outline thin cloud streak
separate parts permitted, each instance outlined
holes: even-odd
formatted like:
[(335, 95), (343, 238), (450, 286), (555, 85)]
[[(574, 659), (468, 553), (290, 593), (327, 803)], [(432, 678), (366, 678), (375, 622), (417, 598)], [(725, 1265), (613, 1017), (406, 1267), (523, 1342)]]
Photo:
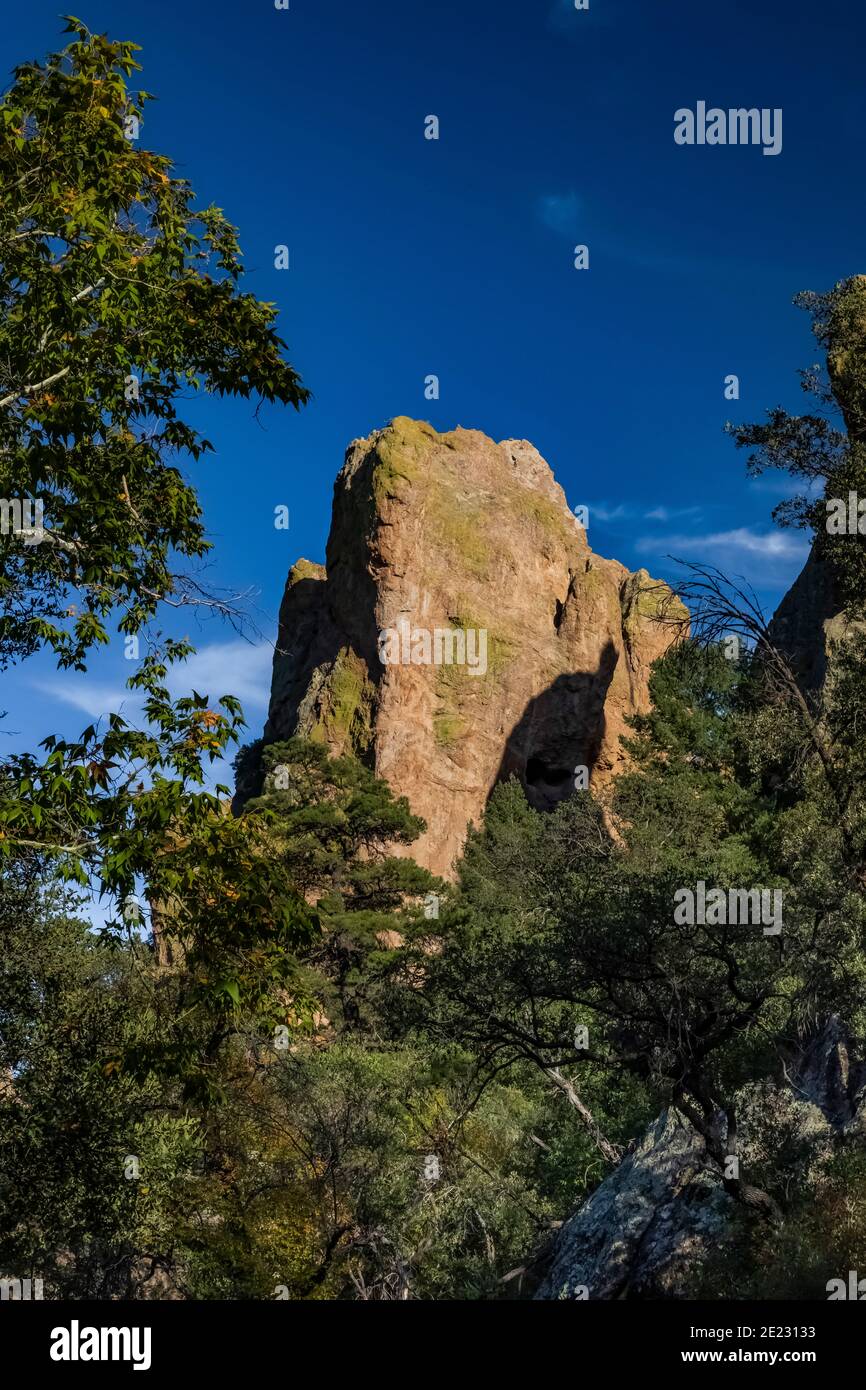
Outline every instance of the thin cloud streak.
[(774, 531), (763, 533), (753, 531), (745, 526), (728, 531), (709, 534), (646, 536), (636, 541), (636, 549), (641, 553), (658, 553), (662, 551), (706, 554), (715, 551), (721, 551), (745, 554), (754, 554), (784, 560), (805, 559), (809, 549), (808, 542), (799, 540), (789, 533)]
[(733, 530), (701, 535), (670, 534), (654, 536), (646, 535), (637, 540), (635, 547), (638, 554), (656, 556), (655, 565), (660, 565), (662, 555), (667, 560), (687, 562), (691, 556), (699, 563), (715, 568), (729, 576), (743, 579), (757, 589), (767, 592), (788, 589), (805, 562), (809, 552), (809, 543), (782, 531), (760, 532), (742, 526)]
[(591, 524), (593, 519), (605, 523), (624, 520), (656, 521), (664, 523), (687, 517), (699, 519), (703, 509), (699, 506), (691, 506), (687, 508), (668, 508), (662, 505), (645, 511), (643, 506), (620, 504), (612, 508), (605, 502), (587, 504)]
[[(166, 683), (172, 699), (190, 695), (193, 690), (215, 701), (225, 694), (238, 697), (247, 713), (265, 711), (268, 706), (273, 650), (268, 643), (253, 645), (239, 639), (203, 647), (186, 662), (169, 668)], [(103, 718), (112, 712), (121, 713), (129, 723), (141, 717), (143, 698), (140, 692), (106, 682), (94, 681), (92, 677), (58, 673), (55, 678), (32, 680), (32, 687), (52, 700), (61, 702), (81, 711), (91, 720)]]
[(31, 688), (38, 691), (53, 701), (58, 701), (79, 710), (92, 720), (96, 720), (111, 712), (122, 713), (126, 718), (139, 711), (141, 702), (138, 693), (128, 689), (94, 681), (86, 676), (72, 676), (66, 673), (58, 673), (56, 677), (48, 679), (35, 679), (30, 682)]

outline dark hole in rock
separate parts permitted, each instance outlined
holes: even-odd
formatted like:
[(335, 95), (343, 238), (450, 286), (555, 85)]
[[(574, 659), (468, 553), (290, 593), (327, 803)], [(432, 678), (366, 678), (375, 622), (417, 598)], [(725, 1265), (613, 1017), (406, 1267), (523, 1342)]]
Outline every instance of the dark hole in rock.
[(543, 784), (552, 787), (560, 787), (570, 780), (574, 775), (573, 770), (554, 767), (546, 763), (540, 757), (532, 756), (527, 760), (525, 775), (526, 782), (533, 786)]

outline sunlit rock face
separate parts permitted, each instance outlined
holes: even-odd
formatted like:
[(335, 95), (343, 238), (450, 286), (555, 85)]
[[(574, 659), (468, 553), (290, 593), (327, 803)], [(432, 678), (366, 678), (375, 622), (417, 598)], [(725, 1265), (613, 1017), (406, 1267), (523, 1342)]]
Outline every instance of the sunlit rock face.
[(626, 717), (647, 707), (649, 666), (672, 640), (683, 612), (662, 584), (595, 555), (544, 458), (527, 441), (495, 441), (474, 430), (439, 433), (427, 424), (402, 417), (351, 446), (336, 481), (326, 566), (299, 560), (289, 575), (281, 610), (266, 742), (301, 734), (363, 759), (427, 822), (426, 834), (410, 849), (414, 859), (449, 877), (471, 821), (478, 822), (495, 781), (513, 774), (521, 779), (533, 804), (546, 809), (575, 790), (576, 769), (585, 768), (594, 785), (603, 784), (622, 764)]

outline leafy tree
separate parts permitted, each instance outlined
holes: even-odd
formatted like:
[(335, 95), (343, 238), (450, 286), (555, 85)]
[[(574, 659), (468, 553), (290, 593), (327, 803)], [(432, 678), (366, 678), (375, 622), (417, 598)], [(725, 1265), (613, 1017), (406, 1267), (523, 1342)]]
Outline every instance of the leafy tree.
[(747, 470), (755, 477), (770, 469), (782, 470), (807, 483), (807, 490), (779, 504), (772, 513), (779, 525), (813, 529), (816, 559), (828, 562), (840, 603), (859, 616), (866, 602), (866, 548), (860, 531), (839, 533), (829, 524), (832, 500), (848, 501), (850, 490), (866, 499), (866, 276), (855, 276), (837, 283), (828, 293), (800, 293), (794, 302), (811, 313), (815, 337), (826, 354), (826, 369), (816, 365), (801, 373), (802, 389), (818, 403), (815, 412), (797, 416), (778, 406), (767, 412), (766, 422), (727, 426), (738, 447), (751, 449)]
[(598, 1169), (597, 1159), (540, 1082), (526, 1071), (480, 1089), (472, 1055), (453, 1049), (436, 1049), (418, 1037), (384, 1047), (354, 1034), (324, 1046), (319, 1038), (281, 1053), (261, 1045), (254, 1068), (211, 1119), (209, 1163), (203, 1189), (210, 1220), (189, 1237), (182, 1255), (185, 1286), (194, 1297), (396, 1300), (514, 1296), (527, 1288), (527, 1253), (549, 1238), (557, 1215), (583, 1196)]
[[(714, 651), (687, 642), (656, 666), (651, 682), (652, 712), (635, 720), (634, 771), (618, 780), (613, 801), (616, 835), (609, 834), (601, 809), (587, 796), (570, 798), (545, 818), (526, 807), (516, 783), (495, 793), (483, 831), (470, 838), (461, 874), (462, 904), (443, 925), (440, 953), (428, 965), (426, 992), (432, 1029), (477, 1051), (492, 1069), (528, 1059), (565, 1087), (577, 1113), (604, 1153), (611, 1141), (580, 1091), (614, 1073), (629, 1076), (662, 1104), (674, 1104), (696, 1125), (723, 1171), (738, 1153), (736, 1091), (743, 1081), (790, 1056), (803, 1021), (838, 1009), (862, 1024), (864, 899), (861, 883), (846, 859), (850, 837), (863, 834), (860, 792), (845, 837), (823, 768), (791, 748), (786, 706), (769, 711), (755, 696), (761, 677), (746, 660), (738, 669)], [(771, 937), (754, 924), (676, 923), (676, 892), (701, 882), (725, 890), (758, 887), (783, 891), (783, 932)], [(724, 1178), (729, 1192), (746, 1205), (778, 1217), (777, 1202), (742, 1175)], [(856, 776), (862, 754), (844, 744), (842, 704), (838, 705), (832, 757)], [(855, 684), (866, 690), (862, 652)]]
[[(0, 103), (0, 164), (6, 195), (0, 217), (0, 488), (7, 498), (37, 498), (45, 508), (42, 536), (14, 534), (5, 507), (0, 545), (0, 663), (49, 646), (62, 664), (83, 667), (93, 644), (108, 642), (107, 621), (116, 610), (120, 632), (135, 635), (151, 621), (159, 605), (209, 601), (194, 579), (174, 573), (173, 556), (201, 557), (208, 548), (195, 492), (179, 471), (184, 456), (195, 461), (212, 446), (182, 417), (180, 401), (191, 388), (301, 406), (308, 398), (275, 329), (275, 307), (239, 290), (242, 267), (236, 231), (217, 207), (198, 208), (187, 181), (174, 175), (170, 159), (141, 147), (139, 126), (149, 94), (130, 90), (137, 46), (91, 34), (79, 20), (69, 18), (70, 45), (42, 62), (21, 65)], [(145, 658), (129, 685), (145, 693), (145, 726), (134, 730), (115, 714), (74, 741), (46, 740), (47, 755), (7, 759), (0, 782), (0, 853), (9, 872), (34, 852), (46, 856), (63, 878), (96, 887), (118, 906), (140, 889), (169, 910), (185, 959), (177, 1014), (137, 1058), (127, 1049), (125, 1065), (172, 1068), (205, 1090), (215, 1056), (242, 1012), (270, 1020), (294, 974), (293, 948), (316, 932), (312, 914), (269, 849), (261, 816), (233, 821), (219, 796), (205, 792), (206, 769), (236, 738), (242, 719), (239, 702), (227, 696), (214, 708), (199, 694), (173, 704), (165, 691), (166, 663), (189, 655), (189, 644), (169, 642)]]
[(183, 1193), (201, 1141), (197, 1119), (180, 1111), (153, 1076), (140, 1081), (111, 1067), (111, 1056), (152, 1032), (156, 1020), (149, 1004), (146, 951), (109, 943), (89, 930), (36, 855), (5, 869), (0, 885), (0, 1251), (0, 1269), (5, 1275), (43, 1279), (46, 1298), (141, 1296), (158, 1290), (170, 1269)]
[[(793, 1187), (785, 1222), (776, 1228), (756, 1230), (748, 1221), (737, 1220), (718, 1250), (712, 1252), (700, 1274), (694, 1296), (704, 1299), (827, 1300), (829, 1281), (846, 1275), (848, 1270), (861, 1270), (866, 1262), (866, 1155), (863, 1145), (855, 1140), (839, 1144), (814, 1171), (783, 1173), (783, 1178)], [(770, 1177), (779, 1180), (778, 1140), (770, 1153)]]
[[(381, 997), (401, 963), (400, 944), (403, 936), (422, 929), (424, 899), (444, 893), (444, 884), (409, 858), (394, 854), (394, 846), (409, 847), (424, 829), (424, 821), (412, 814), (405, 798), (395, 798), (388, 785), (352, 757), (331, 758), (322, 744), (297, 738), (267, 746), (261, 753), (263, 793), (247, 802), (245, 815), (268, 814), (281, 867), (305, 901), (314, 903), (320, 930), (315, 947), (307, 954), (305, 984), (335, 1028), (382, 1027)], [(241, 767), (250, 759), (247, 751), (238, 759)]]
[(197, 499), (178, 466), (185, 455), (196, 461), (212, 447), (180, 413), (183, 393), (197, 389), (302, 406), (309, 394), (283, 356), (274, 307), (238, 290), (242, 266), (236, 230), (217, 207), (197, 208), (189, 183), (172, 172), (171, 159), (142, 147), (137, 131), (149, 93), (129, 90), (138, 46), (93, 34), (72, 17), (66, 27), (75, 37), (64, 51), (19, 67), (0, 103), (0, 178), (5, 192), (0, 217), (0, 492), (5, 500), (41, 500), (44, 510), (42, 540), (36, 544), (5, 526), (0, 541), (0, 661), (5, 663), (47, 644), (63, 664), (82, 667), (89, 648), (107, 641), (106, 621), (116, 608), (122, 633), (135, 634), (153, 618), (161, 601), (177, 605), (202, 599), (196, 580), (174, 573), (171, 556), (201, 557), (208, 548)]
[(217, 793), (205, 791), (206, 770), (236, 738), (242, 720), (237, 700), (225, 696), (215, 710), (198, 694), (171, 703), (162, 684), (167, 668), (152, 654), (129, 683), (145, 692), (145, 729), (135, 729), (113, 714), (106, 729), (87, 728), (76, 743), (46, 739), (47, 756), (41, 763), (30, 754), (7, 759), (0, 787), (0, 856), (9, 868), (36, 851), (50, 859), (62, 879), (96, 889), (116, 905), (116, 915), (105, 930), (116, 935), (129, 931), (120, 915), (143, 883), (152, 902), (165, 905), (182, 956), (181, 993), (167, 996), (162, 1029), (150, 1042), (117, 1057), (117, 1066), (184, 1076), (190, 1089), (208, 1089), (216, 1055), (243, 1015), (270, 1027), (285, 1017), (284, 990), (302, 990), (297, 978), (297, 949), (316, 935), (316, 921), (274, 849), (265, 814), (234, 819)]

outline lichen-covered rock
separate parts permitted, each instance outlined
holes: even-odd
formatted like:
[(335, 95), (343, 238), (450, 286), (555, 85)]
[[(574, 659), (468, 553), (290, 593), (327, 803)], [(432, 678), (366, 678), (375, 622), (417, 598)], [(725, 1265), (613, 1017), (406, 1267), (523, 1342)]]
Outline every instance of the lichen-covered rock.
[(632, 1296), (682, 1296), (683, 1286), (731, 1216), (732, 1200), (723, 1190), (720, 1176), (708, 1166), (704, 1144), (692, 1126), (673, 1110), (663, 1111), (633, 1153), (629, 1154), (561, 1230), (548, 1275), (535, 1296), (540, 1299), (579, 1300), (607, 1300)]
[[(550, 469), (531, 443), (509, 440), (497, 444), (480, 432), (460, 429), (440, 434), (426, 423), (402, 418), (350, 446), (336, 484), (325, 568), (300, 560), (289, 575), (281, 610), (266, 742), (301, 734), (366, 760), (427, 822), (427, 833), (410, 849), (414, 858), (437, 873), (450, 874), (470, 821), (478, 821), (496, 779), (517, 773), (534, 805), (547, 808), (573, 790), (576, 767), (586, 766), (596, 786), (611, 776), (624, 761), (620, 742), (627, 716), (646, 707), (649, 666), (671, 641), (684, 614), (664, 586), (594, 554)], [(474, 634), (485, 633), (484, 665), (443, 661), (389, 661), (380, 659), (380, 633), (457, 633), (470, 649)]]
[[(708, 1254), (723, 1249), (737, 1205), (723, 1188), (721, 1173), (692, 1124), (669, 1108), (649, 1127), (636, 1149), (624, 1159), (558, 1232), (546, 1274), (535, 1295), (540, 1300), (565, 1300), (690, 1297)], [(736, 1097), (740, 1146), (745, 1171), (762, 1159), (768, 1133), (780, 1148), (784, 1138), (799, 1151), (804, 1168), (826, 1163), (833, 1151), (834, 1137), (861, 1132), (866, 1122), (866, 1067), (842, 1022), (833, 1016), (788, 1059), (784, 1081), (772, 1080), (750, 1083)]]
[(832, 644), (846, 638), (848, 627), (828, 561), (818, 557), (814, 545), (801, 572), (780, 603), (769, 626), (772, 639), (787, 659), (798, 682), (804, 690), (816, 691), (824, 684)]

